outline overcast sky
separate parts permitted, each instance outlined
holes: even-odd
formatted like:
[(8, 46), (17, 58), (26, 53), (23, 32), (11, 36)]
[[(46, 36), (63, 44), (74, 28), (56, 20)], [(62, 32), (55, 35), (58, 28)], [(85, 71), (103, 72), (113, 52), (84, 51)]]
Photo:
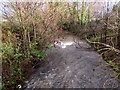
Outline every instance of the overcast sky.
[[(57, 1), (62, 1), (73, 2), (74, 1), (81, 2), (84, 0), (4, 0), (0, 0), (0, 20), (2, 15), (1, 8), (1, 3), (4, 2), (10, 1), (13, 2), (18, 1), (16, 2), (21, 1), (25, 2), (23, 1), (27, 2), (25, 1), (31, 1), (36, 2), (41, 1), (41, 2), (45, 1), (49, 2), (47, 1), (54, 1), (52, 2)], [(91, 2), (106, 2), (107, 1), (112, 2), (110, 5), (110, 9), (111, 7), (112, 9), (113, 5), (117, 4), (120, 0), (86, 0), (83, 1)]]

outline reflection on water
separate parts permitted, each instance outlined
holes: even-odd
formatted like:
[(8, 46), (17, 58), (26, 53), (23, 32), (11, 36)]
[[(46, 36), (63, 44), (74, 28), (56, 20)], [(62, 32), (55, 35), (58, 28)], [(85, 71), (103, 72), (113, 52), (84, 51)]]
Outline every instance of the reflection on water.
[(54, 45), (59, 47), (62, 48), (66, 48), (68, 46), (72, 45), (77, 42), (79, 42), (79, 38), (75, 36), (71, 35), (67, 34), (69, 35), (65, 35), (64, 38), (64, 39), (56, 41), (54, 44)]
[(71, 45), (75, 42), (71, 41), (67, 41), (65, 42), (59, 41), (54, 43), (56, 44), (54, 45), (58, 46), (62, 48), (66, 48), (66, 47)]
[(60, 40), (54, 43), (56, 47), (57, 46), (62, 48), (66, 48), (66, 47), (71, 45), (75, 43), (73, 39), (68, 37), (67, 38), (61, 41)]
[(61, 46), (62, 48), (66, 48), (66, 47), (71, 45), (75, 42), (71, 42), (67, 41), (69, 42), (61, 42)]

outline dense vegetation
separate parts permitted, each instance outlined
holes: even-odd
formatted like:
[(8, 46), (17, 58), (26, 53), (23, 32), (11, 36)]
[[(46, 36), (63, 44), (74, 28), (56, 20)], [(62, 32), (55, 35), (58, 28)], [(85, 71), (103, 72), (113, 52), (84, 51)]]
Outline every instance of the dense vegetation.
[[(72, 3), (59, 2), (51, 3), (53, 2), (46, 3), (20, 2), (16, 2), (14, 3), (4, 3), (3, 6), (3, 18), (5, 19), (2, 23), (1, 21), (2, 29), (2, 62), (3, 70), (2, 74), (3, 82), (2, 81), (3, 88), (9, 88), (15, 87), (19, 84), (23, 84), (23, 83), (26, 79), (31, 68), (35, 68), (33, 67), (39, 62), (44, 61), (47, 56), (45, 53), (46, 48), (51, 48), (50, 43), (53, 43), (59, 36), (64, 34), (64, 31), (68, 31), (74, 34), (79, 36), (81, 39), (85, 39), (89, 43), (93, 45), (99, 53), (103, 55), (104, 58), (113, 69), (118, 72), (116, 76), (120, 76), (119, 70), (120, 66), (119, 62), (120, 58), (120, 26), (119, 21), (120, 15), (119, 11), (120, 9), (118, 6), (114, 6), (114, 7), (111, 13), (106, 12), (104, 16), (102, 17), (97, 17), (96, 21), (92, 18), (94, 17), (92, 10), (94, 8), (92, 4), (88, 7), (85, 1), (80, 4), (77, 2)], [(81, 7), (79, 10), (79, 5), (81, 5)]]

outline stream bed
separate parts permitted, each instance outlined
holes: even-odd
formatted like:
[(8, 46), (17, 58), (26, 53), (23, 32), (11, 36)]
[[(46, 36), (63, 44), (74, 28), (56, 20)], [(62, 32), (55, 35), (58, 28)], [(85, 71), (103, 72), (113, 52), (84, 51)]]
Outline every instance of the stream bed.
[(26, 89), (31, 88), (118, 88), (119, 86), (118, 77), (117, 79), (116, 74), (108, 64), (103, 60), (102, 56), (97, 53), (91, 46), (84, 41), (79, 39), (78, 37), (71, 35), (67, 35), (62, 39), (57, 41), (51, 46), (54, 46), (54, 49), (49, 49), (45, 52), (48, 56), (47, 60), (48, 62), (43, 66), (39, 68), (38, 69), (29, 79), (27, 84), (25, 85)]

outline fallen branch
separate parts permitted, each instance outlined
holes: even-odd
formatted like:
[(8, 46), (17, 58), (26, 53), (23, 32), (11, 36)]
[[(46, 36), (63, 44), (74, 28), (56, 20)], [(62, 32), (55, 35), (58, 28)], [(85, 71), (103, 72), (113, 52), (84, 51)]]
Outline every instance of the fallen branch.
[(111, 51), (110, 49), (106, 51), (100, 54), (102, 55)]
[(111, 48), (102, 48), (104, 49), (99, 49), (98, 52), (104, 51), (105, 50), (109, 50)]
[(87, 39), (86, 39), (88, 43), (95, 44), (97, 44), (102, 45), (108, 48), (113, 51), (118, 52), (116, 53), (120, 53), (120, 50), (113, 47), (107, 44), (98, 42), (93, 42)]
[(116, 57), (118, 58), (114, 58), (112, 61), (112, 62), (116, 60), (116, 59), (120, 59), (120, 57)]

